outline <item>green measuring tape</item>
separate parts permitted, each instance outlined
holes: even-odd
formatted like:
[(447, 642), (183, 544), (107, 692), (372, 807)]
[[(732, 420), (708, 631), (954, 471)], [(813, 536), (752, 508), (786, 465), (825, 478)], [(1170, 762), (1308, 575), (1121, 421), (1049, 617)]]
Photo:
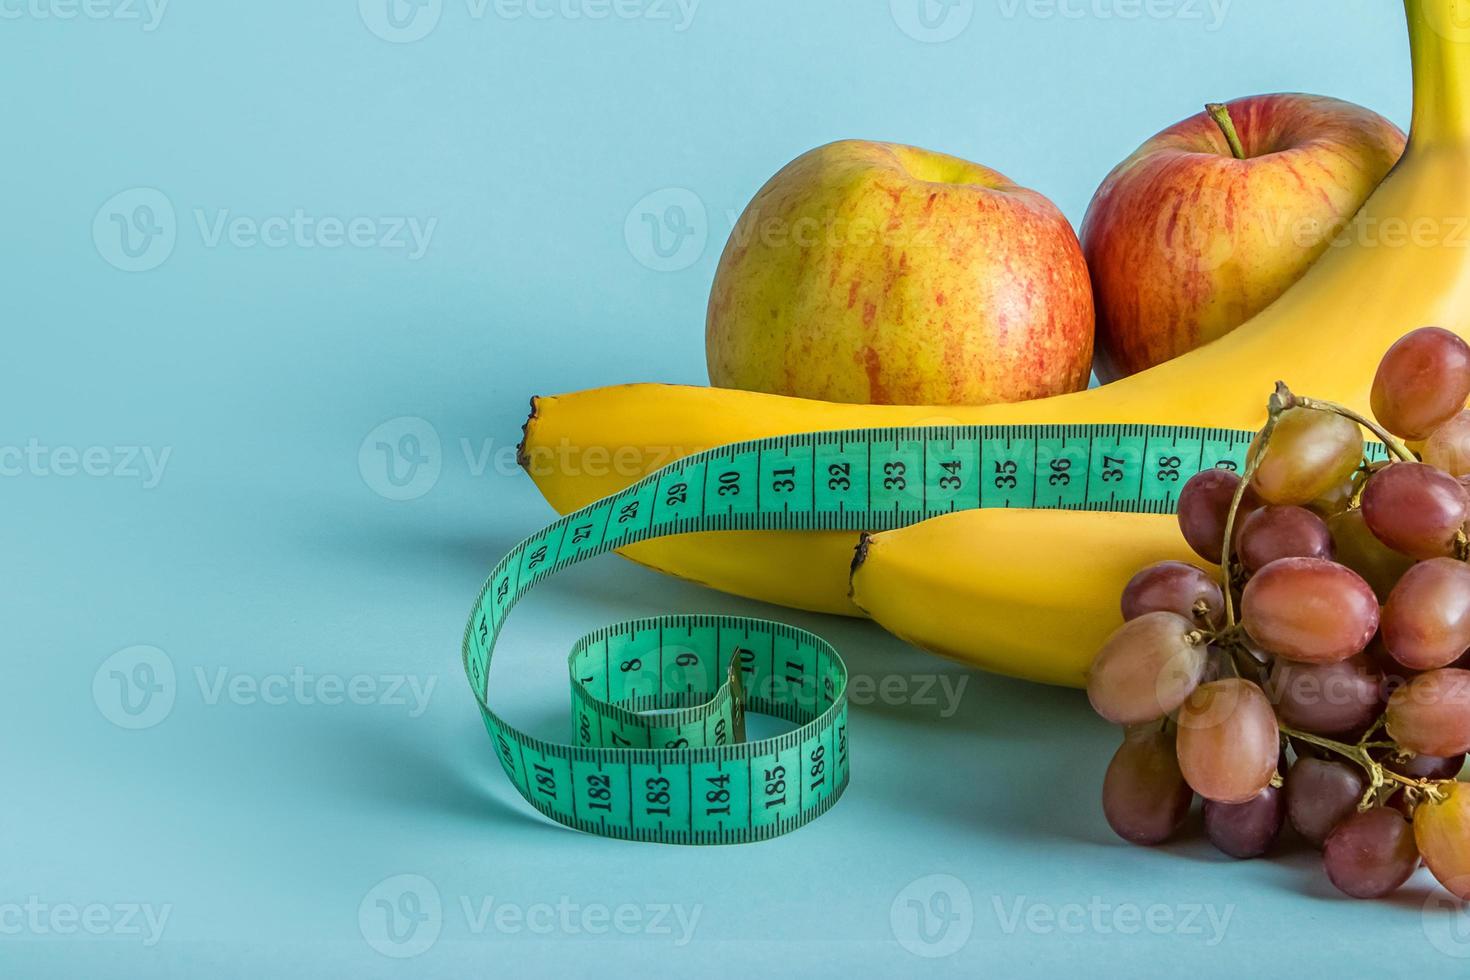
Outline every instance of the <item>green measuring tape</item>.
[[(686, 615), (640, 620), (602, 629), (578, 640), (570, 656), (574, 745), (547, 742), (516, 730), (488, 707), (488, 673), (493, 647), (511, 608), (540, 580), (571, 564), (644, 540), (677, 534), (723, 530), (890, 530), (951, 512), (986, 507), (1037, 508), (1172, 513), (1182, 484), (1202, 468), (1242, 469), (1253, 433), (1188, 427), (1097, 425), (1089, 426), (944, 426), (804, 434), (735, 444), (680, 459), (619, 492), (568, 515), (521, 543), (496, 565), (473, 608), (463, 641), (463, 665), (501, 764), (522, 796), (547, 817), (580, 830), (609, 837), (684, 844), (736, 843), (766, 839), (793, 830), (824, 812), (840, 797), (849, 779), (846, 668), (834, 649), (816, 635), (786, 625), (741, 617)], [(747, 710), (775, 716), (796, 726), (778, 737), (746, 742), (743, 723)], [(1369, 443), (1370, 456), (1382, 456), (1382, 445)]]

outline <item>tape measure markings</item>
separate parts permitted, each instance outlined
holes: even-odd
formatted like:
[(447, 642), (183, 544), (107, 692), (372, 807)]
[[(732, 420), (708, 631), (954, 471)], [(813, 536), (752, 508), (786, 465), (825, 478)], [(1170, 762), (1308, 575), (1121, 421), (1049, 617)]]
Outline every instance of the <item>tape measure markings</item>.
[[(578, 830), (632, 840), (700, 844), (760, 840), (786, 833), (824, 813), (840, 797), (849, 779), (845, 666), (833, 647), (809, 632), (779, 623), (731, 616), (679, 615), (632, 621), (594, 631), (576, 642), (567, 660), (572, 690), (572, 744), (551, 743), (516, 730), (490, 709), (488, 675), (493, 648), (510, 610), (539, 581), (577, 562), (645, 540), (674, 534), (731, 530), (888, 530), (959, 510), (1010, 507), (1169, 513), (1184, 483), (1202, 468), (1220, 466), (1240, 471), (1253, 434), (1231, 430), (1136, 425), (1050, 426), (948, 426), (858, 430), (785, 436), (724, 446), (676, 460), (624, 489), (561, 518), (519, 544), (496, 565), (474, 604), (462, 647), (464, 667), (498, 758), (519, 793), (543, 815)], [(744, 740), (745, 712), (771, 714), (797, 726), (772, 739)], [(1383, 446), (1374, 443), (1369, 457), (1382, 458)]]

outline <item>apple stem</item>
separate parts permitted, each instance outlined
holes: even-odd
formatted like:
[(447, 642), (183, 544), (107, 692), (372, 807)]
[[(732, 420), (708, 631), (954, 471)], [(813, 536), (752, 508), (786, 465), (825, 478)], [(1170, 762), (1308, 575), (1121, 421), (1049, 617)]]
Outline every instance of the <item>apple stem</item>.
[(1208, 113), (1223, 133), (1235, 159), (1242, 160), (1247, 158), (1245, 151), (1227, 105), (1223, 103), (1210, 103), (1205, 107)]

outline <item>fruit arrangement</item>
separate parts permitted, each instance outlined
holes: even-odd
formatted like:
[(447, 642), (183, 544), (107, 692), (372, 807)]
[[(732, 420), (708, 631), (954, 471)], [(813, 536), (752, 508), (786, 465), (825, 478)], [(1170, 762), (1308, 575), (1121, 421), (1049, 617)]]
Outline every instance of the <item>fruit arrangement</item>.
[[(1470, 215), (1470, 46), (1451, 30), (1460, 0), (1405, 0), (1416, 95), (1411, 137), (1396, 165), (1402, 134), (1369, 111), (1328, 99), (1287, 95), (1241, 100), (1163, 130), (1104, 181), (1082, 231), (1102, 349), (1120, 374), (1137, 369), (1129, 349), (1169, 360), (1094, 389), (1007, 403), (1004, 399), (1073, 387), (1088, 306), (1074, 290), (1076, 275), (1047, 279), (1047, 269), (1076, 270), (1070, 233), (1038, 196), (973, 163), (892, 144), (842, 143), (802, 157), (766, 183), (731, 236), (712, 291), (706, 337), (712, 380), (759, 390), (654, 384), (621, 385), (534, 399), (520, 458), (548, 502), (563, 514), (619, 491), (676, 459), (730, 443), (800, 433), (926, 425), (1172, 425), (1254, 430), (1262, 425), (1262, 396), (1280, 379), (1365, 415), (1370, 412), (1374, 364), (1406, 328), (1435, 323), (1470, 339), (1470, 254), (1455, 216)], [(720, 590), (784, 606), (871, 619), (926, 650), (1011, 676), (1082, 687), (1091, 657), (1117, 622), (1114, 598), (1139, 566), (1191, 555), (1168, 516), (1013, 510), (968, 510), (869, 537), (850, 531), (736, 531), (672, 536), (628, 546), (619, 553), (648, 567)], [(1017, 342), (983, 379), (970, 356), (1010, 329), (1073, 338), (1074, 349)], [(1338, 555), (1381, 553), (1362, 524), (1372, 499), (1333, 534)], [(1037, 308), (981, 302), (1029, 282), (1047, 296)], [(1000, 238), (1008, 243), (1006, 269), (966, 261)], [(1198, 181), (1136, 181), (1135, 173), (1177, 171)], [(1213, 193), (1182, 197), (1169, 189), (1196, 183)], [(876, 404), (921, 394), (938, 404)], [(1246, 219), (1272, 215), (1288, 223), (1264, 228)]]
[[(1126, 729), (1103, 783), (1103, 809), (1113, 830), (1134, 844), (1159, 844), (1179, 830), (1196, 794), (1204, 798), (1205, 835), (1225, 854), (1246, 859), (1268, 852), (1287, 823), (1322, 851), (1326, 872), (1337, 889), (1358, 898), (1381, 898), (1404, 884), (1422, 860), (1449, 892), (1470, 900), (1470, 789), (1455, 780), (1470, 750), (1470, 495), (1470, 344), (1447, 330), (1423, 327), (1395, 342), (1379, 364), (1369, 395), (1374, 418), (1277, 387), (1242, 474), (1219, 468), (1199, 472), (1181, 490), (1177, 519), (1183, 537), (1214, 573), (1189, 562), (1163, 561), (1140, 570), (1121, 592), (1124, 623), (1104, 642), (1088, 673), (1087, 694), (1096, 713)], [(1365, 457), (1364, 427), (1389, 449), (1390, 459), (1369, 463)]]

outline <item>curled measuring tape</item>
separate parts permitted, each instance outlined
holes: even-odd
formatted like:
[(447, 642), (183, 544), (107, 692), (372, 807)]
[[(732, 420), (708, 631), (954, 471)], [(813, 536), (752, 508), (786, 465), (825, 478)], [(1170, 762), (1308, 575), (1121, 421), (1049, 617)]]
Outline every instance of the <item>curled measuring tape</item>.
[[(551, 819), (592, 834), (665, 843), (706, 844), (762, 840), (793, 830), (829, 809), (848, 785), (849, 763), (845, 665), (832, 647), (814, 634), (785, 625), (741, 617), (684, 615), (634, 621), (598, 630), (575, 643), (570, 658), (574, 744), (551, 743), (520, 732), (490, 709), (488, 681), (492, 650), (509, 611), (535, 584), (564, 567), (633, 543), (667, 535), (722, 530), (890, 530), (958, 510), (1005, 507), (1172, 513), (1182, 485), (1197, 471), (1215, 466), (1241, 470), (1253, 433), (1190, 427), (1089, 425), (903, 428), (794, 435), (731, 445), (682, 458), (609, 497), (567, 515), (518, 545), (494, 567), (473, 608), (463, 641), (463, 664), (500, 762), (522, 797)], [(778, 737), (745, 741), (745, 712), (774, 715), (796, 726)]]

